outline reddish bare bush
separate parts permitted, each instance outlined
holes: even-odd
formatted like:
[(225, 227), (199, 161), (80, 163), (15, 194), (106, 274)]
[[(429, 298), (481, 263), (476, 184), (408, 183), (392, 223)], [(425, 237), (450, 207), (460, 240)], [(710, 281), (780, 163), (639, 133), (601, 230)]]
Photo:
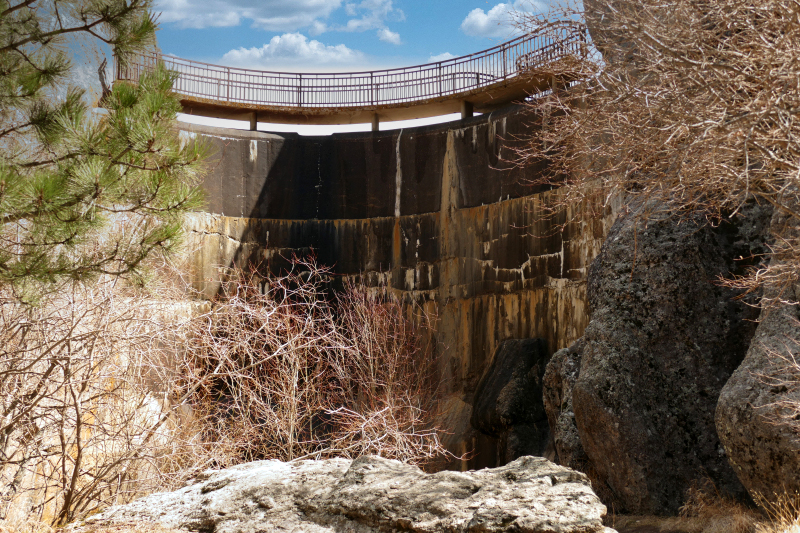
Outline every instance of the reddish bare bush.
[(226, 450), (230, 461), (272, 458), (291, 460), (300, 458), (351, 457), (369, 453), (420, 464), (446, 454), (431, 423), (437, 399), (431, 354), (396, 302), (377, 300), (355, 286), (348, 286), (343, 294), (334, 297), (327, 289), (326, 271), (311, 263), (295, 263), (295, 271), (285, 276), (266, 279), (234, 272), (211, 312), (195, 321), (184, 373), (187, 385), (203, 383), (194, 396), (194, 415), (202, 424), (205, 441)]
[(263, 458), (353, 457), (368, 453), (421, 463), (446, 454), (431, 423), (436, 403), (431, 354), (396, 302), (376, 300), (354, 286), (336, 298), (325, 290), (326, 272), (311, 264), (297, 264), (295, 273), (266, 280), (240, 274), (224, 286), (224, 293), (214, 305), (188, 302), (181, 291), (152, 288), (145, 292), (109, 278), (92, 285), (68, 283), (36, 306), (24, 305), (11, 295), (0, 294), (0, 517), (8, 527), (22, 528), (66, 523), (110, 504), (123, 503), (144, 493), (176, 487), (199, 470)]

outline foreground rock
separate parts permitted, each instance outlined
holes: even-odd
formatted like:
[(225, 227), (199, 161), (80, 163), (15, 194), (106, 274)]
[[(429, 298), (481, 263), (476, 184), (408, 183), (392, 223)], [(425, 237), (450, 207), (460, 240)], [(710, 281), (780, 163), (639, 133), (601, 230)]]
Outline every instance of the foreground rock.
[[(743, 497), (745, 493), (727, 459), (715, 427), (715, 411), (720, 391), (743, 359), (755, 329), (756, 309), (734, 299), (736, 293), (717, 284), (718, 276), (728, 276), (739, 267), (735, 258), (751, 256), (765, 242), (771, 213), (754, 207), (747, 217), (717, 228), (685, 221), (679, 224), (675, 220), (635, 210), (616, 222), (589, 272), (588, 294), (593, 316), (580, 344), (573, 349), (581, 351), (566, 358), (581, 361), (577, 380), (569, 369), (552, 368), (550, 375), (564, 374), (565, 379), (548, 381), (568, 393), (569, 382), (575, 378), (571, 406), (580, 443), (589, 459), (600, 490), (609, 489), (616, 509), (638, 514), (676, 514), (690, 486), (709, 477), (724, 495)], [(568, 400), (549, 403), (561, 456), (580, 457), (568, 411)], [(552, 364), (569, 362), (555, 357)]]
[(340, 459), (291, 463), (272, 461), (256, 462), (201, 475), (189, 485), (175, 492), (154, 494), (125, 506), (115, 507), (88, 520), (91, 525), (110, 525), (134, 521), (157, 523), (170, 528), (207, 532), (232, 533), (292, 532), (302, 533), (439, 532), (451, 532), (614, 533), (601, 525), (606, 509), (594, 494), (583, 474), (555, 465), (542, 458), (523, 457), (501, 468), (467, 472), (445, 472), (427, 474), (415, 467), (391, 460), (374, 457), (365, 457), (352, 461)]

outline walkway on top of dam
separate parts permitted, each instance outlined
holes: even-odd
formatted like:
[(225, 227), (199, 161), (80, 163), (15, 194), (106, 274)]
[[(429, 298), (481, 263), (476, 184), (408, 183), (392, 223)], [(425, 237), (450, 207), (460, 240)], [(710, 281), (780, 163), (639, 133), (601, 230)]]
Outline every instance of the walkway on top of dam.
[[(291, 73), (262, 71), (216, 65), (153, 53), (141, 55), (124, 66), (117, 64), (116, 79), (137, 83), (141, 74), (150, 70), (160, 61), (178, 74), (173, 89), (180, 95), (184, 113), (208, 117), (250, 121), (251, 129), (255, 130), (258, 122), (317, 125), (371, 123), (377, 131), (379, 122), (422, 118), (459, 112), (466, 118), (477, 112), (485, 113), (530, 96), (570, 82), (564, 68), (554, 68), (557, 63), (587, 55), (586, 31), (583, 25), (569, 21), (557, 22), (489, 49), (460, 57), (417, 66), (364, 72), (336, 73)], [(555, 70), (561, 73), (559, 80), (554, 77)]]

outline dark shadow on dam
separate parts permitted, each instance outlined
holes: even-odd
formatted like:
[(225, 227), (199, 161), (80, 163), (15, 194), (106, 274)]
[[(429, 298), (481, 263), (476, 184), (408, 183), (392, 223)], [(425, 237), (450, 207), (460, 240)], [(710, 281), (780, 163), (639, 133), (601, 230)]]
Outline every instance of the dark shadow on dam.
[[(486, 205), (535, 194), (548, 188), (529, 184), (542, 170), (541, 164), (519, 168), (508, 161), (515, 157), (513, 148), (523, 142), (511, 137), (529, 131), (536, 118), (514, 106), (501, 112), (450, 123), (386, 132), (347, 133), (316, 138), (287, 134), (257, 142), (254, 155), (252, 147), (232, 147), (233, 139), (226, 139), (219, 147), (224, 168), (209, 175), (204, 184), (211, 213), (251, 219), (293, 221), (279, 229), (252, 223), (241, 237), (242, 242), (261, 242), (277, 252), (268, 259), (270, 270), (277, 273), (287, 266), (281, 258), (313, 251), (319, 263), (333, 267), (335, 273), (349, 275), (436, 263), (440, 258), (437, 243), (439, 216), (442, 209), (442, 184), (449, 131), (463, 130), (454, 137), (454, 162), (460, 177), (452, 207), (459, 209)], [(513, 240), (493, 253), (501, 268), (515, 268), (525, 260), (522, 248), (514, 245)], [(348, 236), (336, 221), (360, 221), (371, 219), (366, 240), (362, 231)], [(266, 258), (258, 253), (234, 258), (236, 266), (263, 265)], [(399, 214), (400, 224), (401, 252), (399, 265), (393, 257), (395, 224)], [(560, 251), (560, 237), (553, 241), (553, 251)], [(529, 228), (520, 227), (515, 230), (523, 236)]]

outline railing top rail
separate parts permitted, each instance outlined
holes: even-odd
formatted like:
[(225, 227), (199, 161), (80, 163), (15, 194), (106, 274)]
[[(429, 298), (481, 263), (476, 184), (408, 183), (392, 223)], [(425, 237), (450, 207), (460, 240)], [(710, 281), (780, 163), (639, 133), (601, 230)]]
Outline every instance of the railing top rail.
[(151, 54), (147, 55), (167, 58), (171, 61), (177, 61), (190, 66), (194, 65), (219, 69), (258, 74), (265, 74), (294, 77), (299, 76), (353, 76), (384, 75), (404, 72), (410, 70), (418, 70), (428, 67), (435, 67), (441, 65), (457, 64), (478, 58), (488, 56), (522, 42), (545, 36), (560, 36), (562, 40), (585, 35), (585, 26), (579, 22), (569, 21), (556, 21), (544, 27), (509, 40), (484, 50), (444, 60), (408, 66), (374, 70), (343, 72), (289, 72), (265, 70), (228, 66), (181, 58), (173, 55)]
[(123, 65), (116, 63), (116, 79), (138, 82), (140, 76), (161, 61), (178, 74), (173, 89), (189, 101), (208, 102), (233, 108), (245, 106), (291, 108), (299, 110), (311, 108), (360, 108), (390, 105), (414, 105), (435, 99), (448, 101), (526, 74), (532, 74), (542, 66), (570, 55), (585, 53), (586, 31), (582, 24), (572, 21), (554, 21), (534, 31), (482, 51), (440, 61), (406, 67), (369, 71), (324, 73), (320, 72), (276, 72), (225, 66), (162, 55), (158, 52), (140, 55)]

